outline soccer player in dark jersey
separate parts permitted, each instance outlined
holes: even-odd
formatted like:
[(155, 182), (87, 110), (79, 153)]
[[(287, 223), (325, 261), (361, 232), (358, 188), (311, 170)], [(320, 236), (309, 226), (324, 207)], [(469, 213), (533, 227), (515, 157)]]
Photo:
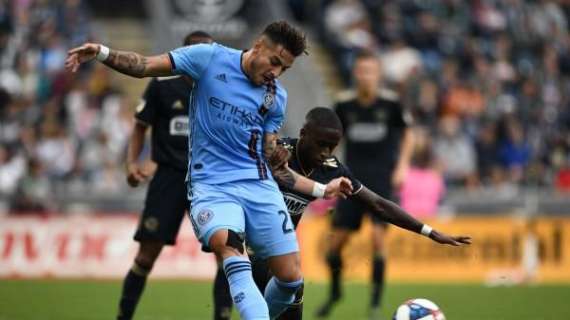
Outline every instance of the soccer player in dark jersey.
[[(346, 164), (353, 169), (354, 175), (374, 192), (387, 199), (392, 199), (392, 188), (402, 183), (403, 175), (409, 165), (413, 146), (412, 131), (408, 127), (410, 120), (405, 115), (395, 93), (385, 90), (379, 90), (381, 79), (381, 66), (378, 58), (374, 53), (363, 52), (356, 59), (353, 69), (356, 89), (348, 94), (334, 107), (344, 127)], [(341, 258), (341, 250), (348, 241), (352, 233), (360, 228), (363, 215), (370, 212), (368, 207), (353, 201), (340, 200), (332, 218), (333, 235), (327, 252), (327, 263), (330, 271), (331, 283), (329, 298), (317, 311), (317, 316), (326, 318), (333, 306), (341, 297), (341, 272), (343, 264)], [(383, 253), (384, 241), (387, 223), (378, 215), (373, 214), (369, 216), (373, 224), (372, 231), (372, 245), (373, 249), (370, 310), (371, 319), (378, 317), (384, 282), (385, 259)]]
[[(333, 154), (343, 135), (343, 126), (338, 116), (332, 109), (318, 107), (309, 111), (306, 117), (306, 121), (300, 132), (300, 139), (279, 139), (279, 145), (286, 150), (290, 156), (288, 160), (288, 167), (305, 176), (321, 183), (325, 183), (339, 177), (346, 177), (351, 180), (354, 191), (347, 200), (365, 207), (374, 215), (383, 221), (413, 232), (422, 234), (439, 243), (457, 246), (470, 243), (470, 238), (465, 236), (450, 236), (435, 230), (412, 217), (396, 204), (384, 198), (371, 190), (357, 179), (348, 167), (342, 164)], [(231, 311), (231, 299), (227, 282), (222, 270), (219, 269), (215, 279), (214, 292), (215, 307), (214, 314), (214, 320), (230, 319)], [(297, 228), (306, 207), (315, 197), (297, 192), (286, 187), (279, 186), (284, 197), (294, 228)], [(251, 256), (255, 281), (262, 292), (271, 276), (265, 262), (261, 259), (256, 258), (254, 251)], [(302, 305), (303, 297), (301, 289), (297, 295), (295, 303), (288, 308), (278, 319), (283, 320), (298, 320), (302, 318)], [(276, 153), (272, 162), (274, 166), (279, 166), (286, 161)]]
[[(188, 103), (193, 79), (182, 76), (153, 78), (148, 85), (141, 102), (136, 109), (136, 122), (129, 144), (126, 163), (127, 181), (131, 187), (136, 187), (150, 175), (137, 160), (141, 154), (147, 129), (152, 126), (151, 147), (152, 159), (157, 165), (156, 171), (148, 187), (144, 209), (134, 238), (140, 245), (132, 266), (124, 280), (117, 319), (131, 319), (144, 288), (146, 280), (164, 245), (174, 245), (185, 212), (188, 208), (185, 179), (187, 170), (188, 142)], [(191, 45), (199, 43), (209, 43), (213, 41), (210, 35), (200, 30), (187, 35), (183, 45)]]

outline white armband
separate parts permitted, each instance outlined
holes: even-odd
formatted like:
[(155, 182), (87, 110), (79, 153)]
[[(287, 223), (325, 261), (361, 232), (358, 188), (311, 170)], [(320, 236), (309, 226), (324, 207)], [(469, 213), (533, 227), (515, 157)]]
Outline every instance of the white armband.
[(96, 59), (101, 62), (105, 61), (108, 58), (110, 51), (111, 50), (107, 47), (103, 45), (101, 45), (100, 44), (99, 51), (96, 56)]
[(425, 223), (422, 227), (421, 231), (420, 233), (425, 236), (428, 237), (429, 237), (433, 229), (432, 227), (426, 224)]
[(326, 185), (316, 182), (315, 182), (313, 186), (312, 195), (317, 198), (324, 198), (326, 189)]

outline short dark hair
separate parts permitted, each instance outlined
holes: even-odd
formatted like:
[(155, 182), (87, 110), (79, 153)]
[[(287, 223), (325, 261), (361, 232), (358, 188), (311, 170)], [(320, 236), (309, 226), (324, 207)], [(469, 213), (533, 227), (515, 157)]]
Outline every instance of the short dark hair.
[(308, 53), (306, 51), (307, 46), (305, 34), (299, 30), (295, 28), (285, 21), (277, 21), (270, 24), (266, 27), (262, 34), (268, 37), (272, 41), (277, 44), (281, 45), (293, 55), (296, 57), (304, 53)]
[(329, 108), (323, 107), (315, 107), (309, 111), (306, 115), (305, 120), (305, 125), (311, 124), (320, 127), (328, 128), (343, 131), (343, 126), (341, 121), (335, 111)]
[(199, 30), (189, 33), (184, 39), (184, 44), (185, 46), (192, 45), (200, 43), (211, 42), (213, 41), (213, 37), (211, 35), (204, 31)]
[(372, 59), (379, 60), (379, 56), (373, 51), (364, 49), (362, 50), (360, 50), (357, 54), (355, 60), (356, 61), (363, 59)]

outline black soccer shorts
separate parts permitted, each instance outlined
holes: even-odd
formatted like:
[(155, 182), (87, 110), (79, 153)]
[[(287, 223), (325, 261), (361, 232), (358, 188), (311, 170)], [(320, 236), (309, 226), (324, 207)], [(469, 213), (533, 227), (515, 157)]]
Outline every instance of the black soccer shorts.
[[(377, 214), (372, 213), (370, 209), (365, 204), (350, 198), (348, 199), (341, 199), (337, 202), (336, 209), (332, 216), (332, 227), (339, 229), (346, 229), (352, 231), (360, 229), (364, 215), (369, 214), (371, 220), (374, 225), (380, 225), (384, 227), (388, 227), (388, 223), (380, 218)], [(366, 187), (387, 199), (391, 199), (391, 187), (387, 184), (378, 184), (372, 187), (365, 185)]]
[(187, 199), (187, 188), (185, 180), (186, 172), (162, 165), (158, 165), (156, 172), (149, 185), (147, 192), (144, 209), (136, 232), (134, 236), (135, 241), (155, 240), (162, 241), (168, 245), (174, 245), (185, 213), (189, 208), (189, 202)]

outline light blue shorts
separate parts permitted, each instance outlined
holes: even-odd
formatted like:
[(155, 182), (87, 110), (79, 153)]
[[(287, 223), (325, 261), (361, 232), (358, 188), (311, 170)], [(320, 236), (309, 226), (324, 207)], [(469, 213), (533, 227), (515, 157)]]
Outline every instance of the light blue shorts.
[(282, 195), (276, 183), (272, 180), (244, 180), (221, 184), (212, 185), (196, 182), (192, 183), (189, 198), (191, 202), (190, 218), (197, 237), (206, 249), (211, 236), (217, 231), (223, 229), (231, 230), (239, 234), (243, 234), (247, 243), (254, 251), (258, 257), (265, 258), (287, 254), (300, 251), (294, 229)]

